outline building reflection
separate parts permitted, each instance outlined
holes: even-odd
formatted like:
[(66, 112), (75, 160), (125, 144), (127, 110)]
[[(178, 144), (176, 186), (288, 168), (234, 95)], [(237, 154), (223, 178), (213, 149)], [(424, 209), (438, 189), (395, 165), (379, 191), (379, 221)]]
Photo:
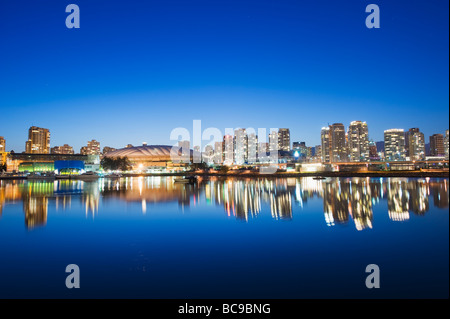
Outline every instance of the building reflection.
[(328, 226), (351, 224), (359, 231), (373, 228), (373, 210), (375, 206), (386, 206), (389, 218), (393, 221), (408, 221), (410, 214), (423, 215), (429, 211), (431, 197), (436, 208), (448, 208), (449, 202), (448, 179), (366, 178), (349, 178), (318, 180), (311, 178), (224, 178), (217, 177), (200, 178), (197, 184), (184, 184), (174, 183), (173, 177), (153, 177), (133, 177), (113, 179), (102, 179), (92, 182), (68, 180), (44, 181), (0, 181), (0, 216), (4, 213), (6, 204), (16, 204), (22, 202), (25, 219), (25, 224), (28, 229), (46, 225), (50, 206), (58, 211), (81, 209), (87, 218), (94, 218), (101, 210), (102, 203), (118, 200), (137, 204), (144, 215), (151, 210), (152, 205), (164, 203), (174, 203), (183, 210), (195, 207), (199, 205), (220, 206), (228, 217), (247, 222), (262, 215), (279, 220), (293, 220), (294, 212), (303, 210), (314, 197), (323, 202), (323, 211), (325, 222)]

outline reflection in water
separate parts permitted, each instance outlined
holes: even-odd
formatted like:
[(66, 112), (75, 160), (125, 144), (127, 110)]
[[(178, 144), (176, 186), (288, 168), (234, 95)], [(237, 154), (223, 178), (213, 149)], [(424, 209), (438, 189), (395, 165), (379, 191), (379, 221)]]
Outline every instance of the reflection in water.
[(118, 200), (139, 203), (144, 215), (150, 210), (152, 204), (176, 202), (182, 210), (201, 205), (214, 205), (223, 207), (226, 214), (239, 220), (247, 221), (269, 210), (274, 219), (292, 220), (293, 216), (293, 204), (303, 209), (311, 197), (323, 198), (323, 211), (326, 224), (331, 226), (353, 222), (357, 230), (369, 229), (373, 228), (373, 206), (379, 205), (381, 201), (386, 201), (389, 218), (394, 221), (404, 221), (410, 219), (410, 213), (423, 216), (430, 208), (429, 200), (432, 196), (434, 205), (439, 208), (448, 208), (449, 201), (448, 179), (364, 178), (352, 178), (321, 180), (309, 178), (223, 178), (213, 177), (200, 179), (197, 185), (173, 183), (173, 177), (128, 177), (117, 179), (103, 179), (93, 182), (74, 181), (68, 180), (46, 181), (0, 181), (0, 217), (6, 204), (22, 201), (25, 215), (25, 225), (29, 229), (46, 224), (49, 204), (54, 203), (55, 211), (71, 209), (73, 201), (78, 201), (84, 209), (86, 217), (93, 218), (99, 213), (100, 198), (104, 201)]

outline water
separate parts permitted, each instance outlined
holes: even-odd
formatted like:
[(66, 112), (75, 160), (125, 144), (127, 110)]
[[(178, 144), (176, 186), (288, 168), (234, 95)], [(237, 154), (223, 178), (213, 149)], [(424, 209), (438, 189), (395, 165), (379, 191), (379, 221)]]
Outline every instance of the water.
[[(317, 180), (310, 178), (270, 178), (266, 179), (204, 178), (196, 185), (176, 184), (171, 177), (135, 177), (91, 182), (73, 181), (0, 181), (0, 298), (333, 298), (449, 298), (449, 198), (448, 179), (348, 178)], [(66, 289), (67, 264), (77, 264), (80, 269), (80, 289)], [(368, 289), (365, 284), (368, 264), (377, 264), (380, 269), (380, 289)]]

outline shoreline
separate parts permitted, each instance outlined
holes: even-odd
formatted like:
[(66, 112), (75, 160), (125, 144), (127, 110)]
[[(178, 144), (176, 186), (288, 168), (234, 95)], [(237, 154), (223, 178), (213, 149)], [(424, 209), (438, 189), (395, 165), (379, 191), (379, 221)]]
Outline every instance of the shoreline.
[(449, 172), (447, 171), (426, 172), (420, 171), (387, 171), (379, 172), (373, 171), (375, 172), (325, 172), (303, 173), (290, 173), (280, 172), (272, 174), (246, 173), (201, 173), (191, 172), (177, 173), (151, 174), (123, 174), (123, 177), (158, 176), (193, 176), (191, 175), (209, 177), (213, 176), (222, 177), (249, 177), (253, 178), (258, 177), (276, 178), (291, 177), (346, 177), (344, 178), (353, 177), (408, 177), (415, 178), (413, 177), (424, 178), (428, 177), (433, 178), (449, 178)]
[[(449, 171), (373, 171), (371, 172), (322, 172), (306, 173), (288, 172), (290, 173), (283, 172), (279, 172), (272, 174), (248, 173), (200, 173), (194, 172), (172, 173), (152, 173), (138, 174), (140, 173), (130, 174), (124, 173), (121, 177), (140, 177), (163, 176), (187, 176), (216, 177), (233, 177), (256, 178), (274, 178), (297, 177), (295, 178), (304, 177), (321, 177), (325, 178), (330, 177), (340, 177), (344, 178), (359, 177), (363, 178), (390, 177), (417, 178), (449, 178)], [(29, 180), (24, 176), (0, 176), (0, 180)]]

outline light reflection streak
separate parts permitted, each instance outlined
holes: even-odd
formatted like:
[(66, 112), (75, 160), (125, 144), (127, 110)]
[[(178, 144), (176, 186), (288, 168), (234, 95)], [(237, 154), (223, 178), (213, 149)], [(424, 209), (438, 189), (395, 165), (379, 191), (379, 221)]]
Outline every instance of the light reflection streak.
[(297, 205), (297, 215), (308, 207), (308, 201), (315, 197), (322, 199), (325, 224), (329, 226), (352, 223), (358, 231), (373, 228), (373, 206), (378, 205), (386, 205), (387, 216), (394, 222), (408, 221), (412, 215), (423, 215), (429, 211), (432, 199), (434, 207), (449, 208), (449, 192), (447, 179), (367, 178), (356, 178), (315, 180), (311, 178), (288, 178), (284, 179), (268, 178), (222, 178), (214, 177), (200, 179), (197, 185), (173, 183), (172, 177), (159, 177), (103, 179), (94, 182), (85, 182), (76, 180), (36, 181), (0, 181), (0, 217), (7, 203), (16, 203), (22, 201), (26, 227), (30, 229), (47, 224), (49, 204), (54, 203), (55, 211), (64, 211), (72, 208), (72, 199), (78, 197), (86, 216), (94, 218), (99, 213), (100, 200), (107, 201), (115, 198), (123, 201), (139, 203), (142, 214), (146, 214), (150, 205), (167, 202), (177, 202), (180, 208), (200, 206), (205, 203), (222, 207), (226, 216), (248, 222), (264, 213), (276, 220), (293, 220), (294, 214), (293, 204)]

